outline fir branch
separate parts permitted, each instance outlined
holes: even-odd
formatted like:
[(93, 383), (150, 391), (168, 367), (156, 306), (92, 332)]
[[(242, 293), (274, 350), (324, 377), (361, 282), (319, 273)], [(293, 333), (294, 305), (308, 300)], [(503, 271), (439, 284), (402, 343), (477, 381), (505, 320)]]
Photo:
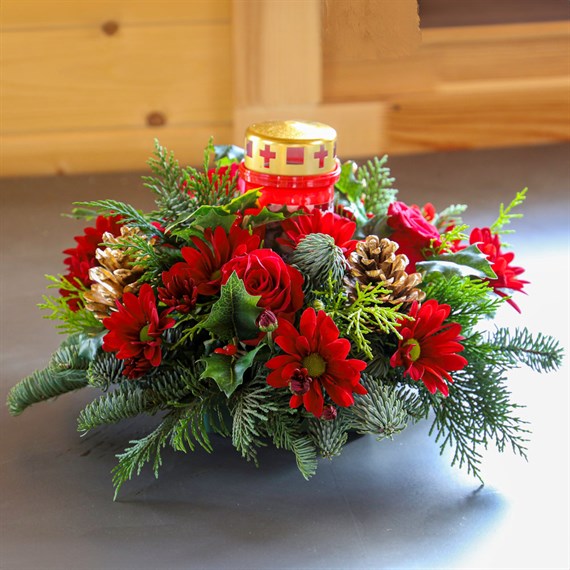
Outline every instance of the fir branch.
[(125, 378), (122, 374), (124, 361), (117, 359), (115, 354), (101, 352), (89, 365), (87, 372), (87, 378), (89, 385), (99, 388), (105, 391), (109, 389), (110, 385), (118, 383)]
[(489, 333), (488, 347), (490, 352), (500, 355), (505, 361), (505, 368), (523, 364), (538, 372), (548, 372), (558, 368), (562, 365), (563, 349), (560, 344), (554, 337), (538, 333), (535, 338), (526, 328), (512, 330), (508, 328), (497, 328), (494, 333)]
[(118, 497), (120, 489), (124, 483), (132, 478), (134, 474), (140, 475), (144, 465), (152, 461), (152, 468), (156, 479), (162, 463), (161, 451), (168, 443), (177, 425), (186, 412), (186, 408), (177, 408), (170, 411), (153, 431), (142, 439), (129, 441), (131, 445), (122, 453), (116, 456), (119, 460), (118, 465), (112, 470), (113, 476), (113, 485), (115, 489), (114, 500)]
[(54, 370), (48, 368), (36, 371), (16, 384), (10, 391), (8, 395), (7, 402), (10, 413), (15, 416), (20, 414), (29, 406), (39, 402), (44, 401), (71, 391), (82, 388), (87, 385), (86, 376), (84, 370)]
[(86, 370), (92, 357), (98, 346), (97, 339), (81, 334), (73, 334), (63, 341), (59, 348), (52, 354), (47, 368), (35, 372), (15, 385), (9, 392), (7, 403), (11, 413), (15, 415), (22, 413), (24, 409), (33, 404), (83, 387), (87, 385)]
[(84, 432), (104, 424), (110, 424), (145, 413), (152, 415), (174, 403), (178, 402), (188, 394), (188, 390), (185, 380), (178, 369), (157, 372), (149, 381), (145, 383), (125, 380), (113, 392), (108, 392), (90, 403), (80, 412), (78, 420), (78, 431)]
[(233, 418), (232, 433), (232, 441), (234, 446), (244, 458), (258, 465), (256, 448), (264, 445), (262, 438), (269, 413), (278, 409), (274, 400), (275, 390), (266, 383), (264, 378), (259, 377), (234, 392), (229, 403), (230, 412)]
[(390, 169), (385, 166), (388, 159), (387, 154), (381, 158), (376, 157), (372, 160), (370, 160), (364, 165), (360, 166), (357, 172), (357, 176), (360, 181), (364, 181), (366, 185), (364, 195), (364, 205), (366, 212), (372, 212), (376, 215), (381, 215), (386, 214), (388, 207), (396, 198), (398, 191), (392, 187), (395, 180), (390, 174)]
[(308, 434), (318, 453), (323, 457), (329, 459), (340, 455), (345, 444), (347, 442), (349, 429), (351, 428), (351, 423), (349, 419), (349, 415), (344, 409), (340, 409), (337, 416), (334, 420), (330, 421), (317, 418), (310, 418), (308, 421)]
[(524, 188), (522, 191), (518, 192), (515, 197), (507, 207), (501, 202), (499, 215), (497, 219), (490, 227), (491, 232), (495, 234), (504, 234), (513, 233), (513, 230), (503, 230), (504, 226), (510, 224), (511, 220), (524, 217), (520, 212), (515, 214), (511, 213), (513, 209), (521, 205), (525, 200), (528, 188)]
[(358, 433), (375, 435), (378, 440), (390, 438), (404, 430), (407, 425), (408, 413), (393, 386), (384, 383), (380, 380), (366, 375), (362, 375), (362, 383), (366, 388), (368, 393), (364, 395), (356, 395), (354, 404), (349, 410), (352, 420), (352, 424)]
[(267, 431), (276, 447), (285, 449), (294, 453), (297, 466), (303, 477), (307, 480), (316, 473), (317, 465), (316, 449), (310, 438), (305, 435), (298, 413), (292, 413), (288, 408), (279, 412), (269, 414), (267, 426)]
[(122, 202), (110, 199), (74, 203), (80, 206), (95, 209), (99, 215), (107, 216), (114, 216), (119, 215), (123, 218), (122, 222), (124, 225), (136, 227), (149, 237), (155, 236), (161, 234), (160, 230), (152, 224), (152, 221), (156, 221), (130, 205)]
[(448, 304), (452, 309), (448, 320), (459, 323), (464, 331), (470, 329), (483, 319), (489, 319), (494, 317), (499, 306), (503, 303), (504, 299), (493, 294), (493, 289), (488, 282), (457, 275), (449, 277), (434, 273), (429, 283), (425, 285), (426, 299), (435, 299), (441, 304)]

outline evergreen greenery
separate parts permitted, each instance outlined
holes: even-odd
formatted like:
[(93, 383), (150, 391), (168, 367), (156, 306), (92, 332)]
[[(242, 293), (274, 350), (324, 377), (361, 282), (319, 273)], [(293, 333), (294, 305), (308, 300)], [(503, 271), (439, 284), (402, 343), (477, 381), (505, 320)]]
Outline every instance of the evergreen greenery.
[(381, 158), (376, 157), (358, 168), (357, 175), (358, 179), (365, 182), (364, 199), (364, 206), (367, 212), (371, 212), (378, 216), (386, 213), (390, 204), (395, 200), (398, 190), (392, 187), (395, 180), (390, 174), (390, 170), (386, 165), (388, 158), (386, 154)]
[[(83, 297), (85, 289), (81, 284), (75, 285), (61, 275), (56, 276), (46, 275), (46, 279), (50, 282), (48, 289), (56, 288), (71, 293), (67, 296), (60, 295), (56, 296), (43, 295), (44, 302), (37, 305), (41, 309), (50, 311), (50, 314), (43, 317), (47, 319), (61, 322), (55, 326), (61, 334), (72, 334), (82, 332), (90, 332), (94, 333), (102, 330), (102, 325), (91, 312), (84, 308)], [(72, 310), (68, 303), (73, 300), (77, 300), (79, 305), (78, 310)]]
[(348, 410), (353, 419), (352, 424), (358, 433), (375, 435), (378, 440), (392, 437), (405, 429), (408, 419), (408, 411), (399, 397), (394, 387), (368, 375), (363, 375), (362, 384), (366, 387), (368, 394), (355, 396), (355, 403)]
[(510, 204), (506, 206), (502, 203), (500, 205), (500, 209), (498, 218), (490, 227), (491, 232), (494, 234), (504, 234), (513, 233), (513, 230), (509, 229), (505, 230), (504, 227), (510, 224), (511, 220), (515, 219), (522, 218), (524, 214), (518, 213), (511, 213), (515, 208), (519, 206), (525, 201), (528, 188), (524, 188), (522, 191), (518, 192)]
[(348, 439), (349, 431), (351, 427), (349, 414), (345, 409), (340, 409), (335, 420), (330, 421), (314, 418), (308, 419), (308, 434), (314, 446), (322, 457), (329, 459), (340, 455), (344, 446)]
[(183, 400), (189, 392), (182, 369), (176, 369), (169, 370), (159, 370), (148, 380), (144, 382), (124, 380), (114, 391), (108, 392), (91, 402), (80, 412), (78, 420), (78, 430), (84, 432), (104, 424), (116, 423), (124, 419), (132, 417), (145, 413), (153, 415), (158, 411)]

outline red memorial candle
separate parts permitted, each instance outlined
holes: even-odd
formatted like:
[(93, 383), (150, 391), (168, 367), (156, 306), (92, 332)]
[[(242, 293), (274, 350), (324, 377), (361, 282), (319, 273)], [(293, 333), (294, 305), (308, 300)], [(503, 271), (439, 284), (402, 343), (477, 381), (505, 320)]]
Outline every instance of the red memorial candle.
[(334, 187), (340, 176), (340, 163), (336, 157), (336, 131), (325, 124), (314, 122), (304, 122), (288, 120), (252, 124), (247, 130), (245, 137), (245, 157), (239, 168), (239, 184), (242, 191), (261, 188), (260, 205), (277, 211), (285, 206), (290, 212), (302, 208), (308, 211), (316, 207), (325, 210), (332, 209), (334, 200)]

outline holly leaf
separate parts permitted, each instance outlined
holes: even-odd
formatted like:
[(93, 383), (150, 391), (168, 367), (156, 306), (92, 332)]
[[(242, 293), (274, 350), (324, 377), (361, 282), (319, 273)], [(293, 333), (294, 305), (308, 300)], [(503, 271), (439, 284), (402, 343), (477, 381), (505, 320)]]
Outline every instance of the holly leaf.
[(464, 249), (454, 253), (448, 253), (430, 257), (429, 260), (416, 263), (416, 269), (429, 276), (430, 273), (438, 272), (446, 276), (457, 275), (464, 277), (471, 277), (496, 279), (497, 277), (485, 255), (476, 245), (472, 245)]
[[(187, 240), (194, 235), (201, 236), (206, 228), (214, 228), (221, 226), (228, 232), (235, 220), (236, 216), (227, 211), (225, 207), (221, 206), (213, 206), (203, 205), (190, 214), (180, 218), (167, 229), (173, 234), (185, 240)], [(182, 228), (178, 227), (184, 224)]]
[(347, 197), (350, 202), (355, 203), (359, 202), (366, 187), (365, 181), (358, 179), (356, 175), (357, 169), (357, 164), (352, 161), (348, 161), (342, 164), (340, 177), (335, 187), (340, 193)]
[(276, 212), (270, 211), (267, 207), (263, 207), (260, 212), (256, 214), (251, 216), (247, 221), (247, 227), (258, 227), (262, 225), (274, 222), (279, 222), (284, 221), (285, 217), (284, 213), (280, 212)]
[(249, 339), (253, 338), (260, 332), (256, 325), (256, 320), (262, 309), (256, 306), (261, 296), (253, 296), (248, 293), (242, 280), (233, 272), (227, 282), (221, 287), (220, 298), (212, 307), (210, 314), (204, 323), (204, 328), (222, 340), (230, 340), (234, 338)]
[(235, 373), (232, 366), (232, 357), (226, 355), (213, 353), (202, 360), (206, 366), (200, 377), (201, 379), (212, 378), (223, 392), (229, 397), (238, 386), (236, 382)]
[(227, 355), (213, 353), (202, 361), (207, 365), (201, 375), (201, 379), (212, 378), (227, 397), (230, 397), (233, 393), (243, 382), (245, 373), (253, 364), (257, 355), (265, 345), (260, 345), (255, 348), (244, 355), (237, 359)]
[(235, 213), (243, 211), (248, 208), (256, 207), (259, 198), (261, 194), (261, 189), (253, 189), (239, 195), (230, 201), (224, 208), (227, 212), (231, 213)]

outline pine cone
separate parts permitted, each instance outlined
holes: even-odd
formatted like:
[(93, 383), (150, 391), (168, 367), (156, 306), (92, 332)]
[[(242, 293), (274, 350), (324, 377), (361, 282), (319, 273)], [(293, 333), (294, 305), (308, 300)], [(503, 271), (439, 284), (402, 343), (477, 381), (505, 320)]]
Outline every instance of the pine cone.
[(397, 255), (398, 244), (386, 238), (380, 239), (376, 236), (371, 235), (358, 243), (355, 251), (351, 253), (349, 259), (350, 273), (345, 282), (348, 288), (349, 298), (354, 300), (356, 296), (356, 283), (359, 283), (362, 289), (370, 286), (382, 285), (389, 293), (380, 297), (383, 302), (393, 305), (402, 304), (403, 309), (414, 301), (421, 302), (425, 297), (425, 293), (416, 287), (422, 282), (421, 273), (408, 274), (405, 269), (408, 264), (408, 258), (402, 254)]
[[(121, 248), (107, 247), (104, 249), (98, 248), (95, 255), (99, 265), (91, 268), (89, 272), (89, 278), (93, 282), (90, 290), (84, 294), (86, 308), (94, 313), (95, 317), (100, 320), (109, 316), (111, 312), (116, 310), (116, 300), (120, 299), (125, 292), (137, 293), (140, 287), (137, 282), (143, 272), (143, 268), (139, 266), (133, 266), (133, 259)], [(104, 233), (102, 239), (105, 243), (122, 245), (124, 239), (133, 235), (141, 235), (139, 228), (121, 226), (121, 235), (116, 237), (109, 233)]]

